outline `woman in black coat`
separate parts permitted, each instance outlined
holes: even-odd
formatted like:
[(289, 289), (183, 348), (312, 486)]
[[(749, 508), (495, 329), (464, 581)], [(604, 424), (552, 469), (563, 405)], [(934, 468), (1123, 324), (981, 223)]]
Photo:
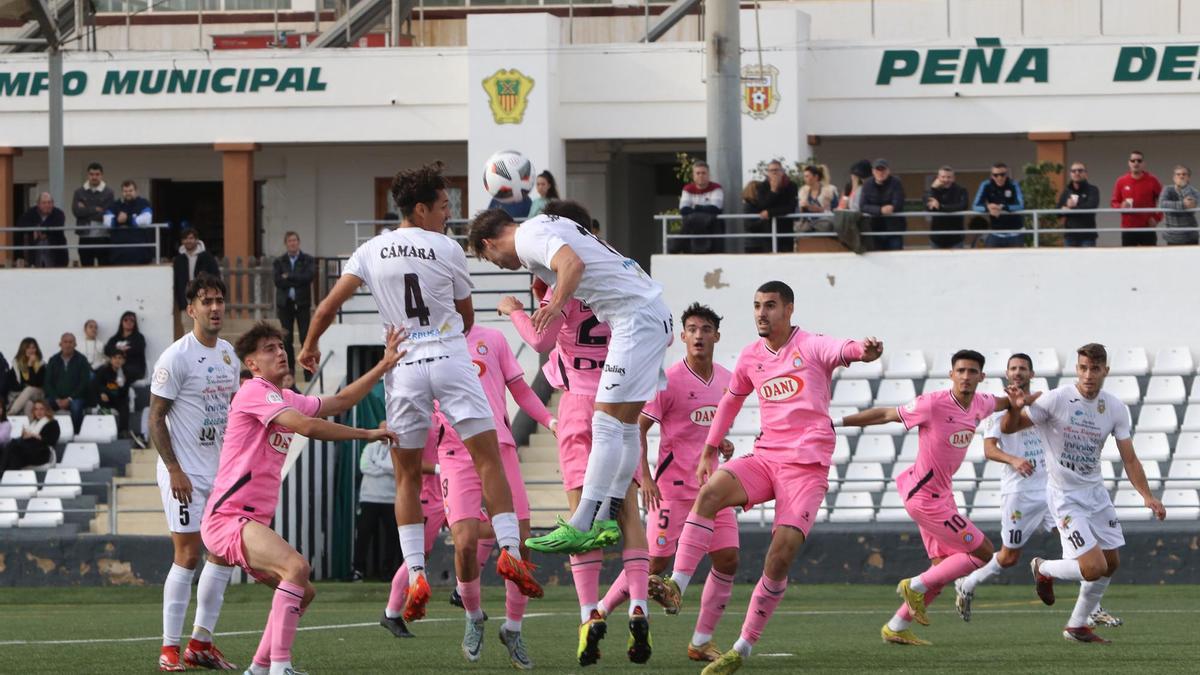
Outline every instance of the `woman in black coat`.
[(37, 401), (33, 405), (29, 422), (19, 439), (14, 439), (0, 450), (0, 475), (10, 469), (21, 469), (27, 466), (36, 466), (45, 464), (56, 458), (54, 447), (60, 437), (60, 427), (44, 401)]
[(110, 357), (117, 351), (123, 352), (126, 357), (124, 372), (127, 380), (131, 383), (141, 380), (145, 377), (147, 369), (145, 350), (146, 345), (144, 336), (140, 333), (136, 314), (131, 311), (127, 311), (122, 314), (117, 333), (112, 336), (105, 345), (105, 354)]

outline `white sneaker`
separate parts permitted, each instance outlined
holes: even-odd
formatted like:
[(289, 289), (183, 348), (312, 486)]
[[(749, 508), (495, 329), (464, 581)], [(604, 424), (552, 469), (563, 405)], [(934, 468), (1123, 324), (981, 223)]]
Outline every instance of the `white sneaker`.
[(967, 592), (963, 590), (964, 580), (961, 578), (956, 580), (954, 585), (956, 594), (955, 603), (956, 609), (965, 623), (970, 621), (972, 612), (973, 592)]

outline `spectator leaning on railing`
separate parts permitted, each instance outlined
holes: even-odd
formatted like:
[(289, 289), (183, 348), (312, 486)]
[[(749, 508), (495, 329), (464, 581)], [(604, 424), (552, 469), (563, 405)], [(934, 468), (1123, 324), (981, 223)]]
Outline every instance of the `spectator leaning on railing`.
[[(1097, 209), (1100, 204), (1100, 195), (1098, 187), (1089, 183), (1087, 168), (1082, 162), (1075, 161), (1071, 164), (1069, 180), (1060, 194), (1056, 204), (1057, 209), (1077, 210)], [(1061, 216), (1064, 229), (1070, 230), (1064, 235), (1064, 245), (1068, 247), (1095, 247), (1097, 238), (1095, 213), (1081, 213)]]
[[(922, 197), (927, 212), (960, 212), (968, 210), (969, 196), (966, 189), (956, 183), (955, 170), (950, 166), (946, 165), (939, 168), (938, 173)], [(931, 231), (962, 231), (964, 227), (963, 216), (934, 216), (930, 217)], [(963, 234), (930, 235), (931, 245), (936, 249), (963, 248), (965, 239)]]
[(104, 216), (104, 223), (111, 231), (111, 242), (114, 246), (109, 255), (110, 263), (116, 265), (145, 264), (153, 260), (157, 253), (152, 246), (129, 247), (117, 245), (140, 244), (148, 243), (141, 228), (150, 226), (154, 220), (150, 202), (138, 195), (136, 183), (130, 179), (122, 183), (122, 197), (110, 205)]
[(65, 267), (68, 263), (65, 234), (65, 215), (62, 210), (56, 207), (52, 195), (43, 191), (39, 196), (36, 206), (26, 211), (17, 221), (18, 230), (25, 245), (31, 247), (25, 253), (26, 264), (30, 267)]
[[(990, 230), (1022, 230), (1024, 226), (1022, 217), (1013, 213), (1024, 209), (1023, 196), (1019, 185), (1013, 180), (1005, 163), (997, 162), (992, 166), (991, 177), (980, 185), (974, 200), (973, 207), (975, 211), (988, 214)], [(985, 241), (985, 247), (1024, 247), (1024, 234), (1020, 232), (990, 232)]]
[(832, 214), (839, 201), (838, 191), (828, 180), (828, 168), (822, 165), (807, 165), (803, 171), (804, 184), (800, 188), (794, 203), (798, 203), (799, 211), (806, 213), (819, 213), (830, 214), (829, 218), (817, 218), (797, 219), (793, 224), (793, 229), (798, 232), (831, 232), (833, 228)]
[[(703, 161), (696, 161), (692, 167), (693, 181), (685, 185), (681, 193), (679, 208), (682, 219), (682, 234), (714, 234), (723, 233), (724, 229), (717, 218), (723, 212), (724, 202), (724, 194), (722, 186), (710, 180), (709, 165)], [(705, 253), (714, 252), (721, 249), (712, 239), (688, 239), (678, 252)], [(762, 240), (749, 240), (746, 251), (749, 251)]]
[(51, 357), (47, 362), (44, 388), (46, 400), (51, 410), (58, 411), (69, 411), (75, 432), (79, 432), (84, 416), (84, 409), (87, 402), (91, 369), (85, 356), (76, 350), (76, 337), (70, 332), (62, 334), (60, 341), (60, 352)]
[[(796, 213), (798, 206), (798, 192), (796, 184), (790, 180), (781, 162), (772, 161), (767, 164), (763, 180), (754, 182), (753, 197), (745, 202), (746, 212), (759, 215), (759, 220), (750, 222), (747, 229), (756, 232), (771, 232), (771, 219)], [(771, 250), (770, 239), (748, 239), (746, 246), (746, 252), (763, 252)], [(793, 238), (789, 237), (777, 237), (777, 251), (787, 251), (791, 249), (791, 242)], [(791, 230), (794, 224), (786, 221), (776, 221), (777, 231)], [(807, 221), (796, 221), (796, 225)]]
[(87, 168), (87, 178), (82, 186), (75, 191), (72, 200), (72, 208), (78, 230), (80, 248), (79, 255), (81, 266), (106, 265), (108, 252), (106, 248), (88, 248), (84, 246), (101, 246), (109, 244), (110, 233), (104, 222), (104, 215), (115, 199), (112, 191), (103, 180), (103, 168), (99, 163), (93, 162)]
[[(868, 223), (868, 232), (902, 232), (907, 228), (904, 217), (893, 215), (902, 212), (905, 198), (904, 190), (900, 180), (890, 174), (890, 167), (887, 159), (876, 159), (872, 166), (872, 178), (865, 181), (861, 187), (860, 210), (865, 214), (872, 216)], [(903, 237), (897, 235), (868, 237), (870, 244), (869, 248), (873, 250), (900, 250), (904, 248)]]
[[(1111, 208), (1156, 208), (1162, 189), (1161, 183), (1155, 176), (1146, 170), (1143, 153), (1135, 150), (1131, 152), (1128, 161), (1129, 171), (1115, 182), (1111, 198)], [(1146, 228), (1154, 228), (1160, 218), (1159, 214), (1148, 212), (1123, 213), (1121, 217), (1122, 237), (1122, 246), (1157, 246), (1157, 232)]]
[(866, 180), (871, 177), (872, 169), (870, 161), (866, 160), (859, 160), (852, 165), (849, 171), (849, 177), (839, 201), (838, 209), (856, 211), (860, 211), (861, 187)]
[(1173, 171), (1173, 184), (1162, 191), (1158, 206), (1165, 210), (1165, 224), (1164, 239), (1168, 245), (1192, 245), (1200, 243), (1200, 233), (1197, 229), (1197, 221), (1195, 213), (1191, 212), (1184, 213), (1172, 212), (1187, 209), (1195, 209), (1200, 201), (1200, 191), (1190, 184), (1190, 168), (1178, 164)]

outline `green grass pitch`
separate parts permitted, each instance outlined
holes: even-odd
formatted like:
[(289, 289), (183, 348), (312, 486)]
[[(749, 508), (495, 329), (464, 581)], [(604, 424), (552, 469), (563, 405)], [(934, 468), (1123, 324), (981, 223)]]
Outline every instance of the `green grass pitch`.
[[(891, 586), (793, 584), (743, 672), (965, 672), (985, 669), (995, 672), (1197, 672), (1200, 648), (1200, 586), (1141, 586), (1122, 584), (1118, 578), (1105, 597), (1104, 606), (1126, 621), (1123, 627), (1097, 629), (1115, 642), (1109, 647), (1068, 643), (1059, 635), (1075, 599), (1070, 585), (1058, 584), (1060, 603), (1047, 609), (1033, 595), (1032, 584), (980, 587), (971, 624), (964, 624), (953, 611), (952, 595), (942, 595), (931, 609), (932, 626), (917, 630), (935, 646), (919, 648), (882, 644), (878, 630), (898, 604)], [(155, 673), (161, 623), (161, 587), (137, 588), (0, 588), (0, 673)], [(505, 650), (496, 637), (503, 615), (502, 589), (485, 588), (485, 608), (490, 614), (482, 662), (468, 665), (461, 655), (462, 613), (446, 603), (447, 588), (437, 588), (428, 618), (411, 626), (418, 638), (398, 641), (376, 624), (388, 593), (385, 584), (320, 584), (317, 599), (303, 619), (294, 652), (295, 666), (312, 673), (457, 673), (510, 671)], [(699, 587), (690, 590), (681, 616), (669, 618), (656, 611), (652, 617), (653, 657), (647, 666), (630, 665), (625, 654), (626, 625), (620, 617), (613, 617), (600, 664), (586, 669), (590, 673), (699, 673), (702, 665), (687, 661), (685, 650), (696, 618)], [(531, 601), (524, 633), (538, 671), (559, 673), (584, 671), (574, 661), (578, 612), (571, 588), (555, 587), (541, 600)], [(230, 587), (218, 629), (218, 644), (231, 660), (244, 668), (253, 654), (269, 608), (270, 592), (259, 585)], [(739, 629), (751, 586), (738, 586), (716, 637), (719, 647), (729, 648)]]

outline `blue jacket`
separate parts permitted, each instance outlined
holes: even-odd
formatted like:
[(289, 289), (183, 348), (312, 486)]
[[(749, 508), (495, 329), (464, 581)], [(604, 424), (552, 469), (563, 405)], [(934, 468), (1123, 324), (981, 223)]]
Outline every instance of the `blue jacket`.
[[(988, 213), (987, 204), (1001, 204), (1005, 212), (1012, 212), (1024, 210), (1024, 204), (1023, 195), (1019, 185), (1010, 177), (1003, 186), (997, 185), (992, 179), (985, 180), (980, 186), (976, 194), (973, 204), (973, 210), (982, 213)], [(1022, 217), (1008, 213), (995, 218), (990, 218), (990, 227), (994, 230), (1014, 230), (1023, 229), (1024, 225)], [(1005, 233), (994, 236), (1023, 236), (1018, 233)]]

